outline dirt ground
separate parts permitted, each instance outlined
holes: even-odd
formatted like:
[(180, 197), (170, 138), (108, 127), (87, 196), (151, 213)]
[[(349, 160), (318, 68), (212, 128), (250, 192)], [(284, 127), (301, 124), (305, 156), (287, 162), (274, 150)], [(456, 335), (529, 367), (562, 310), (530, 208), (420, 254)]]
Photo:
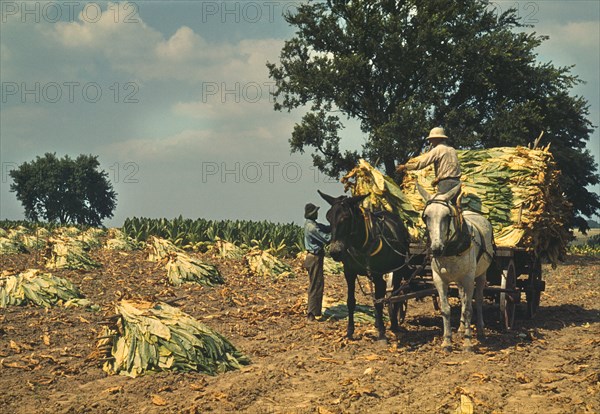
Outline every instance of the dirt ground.
[[(543, 270), (546, 287), (538, 314), (531, 321), (523, 318), (524, 309), (519, 309), (517, 326), (511, 333), (500, 330), (498, 306), (491, 301), (484, 308), (487, 338), (470, 354), (462, 352), (457, 336), (452, 354), (441, 350), (441, 320), (430, 299), (410, 302), (402, 336), (397, 341), (390, 332), (388, 346), (374, 342), (375, 331), (370, 323), (357, 324), (355, 341), (345, 340), (345, 321), (305, 322), (306, 274), (295, 264), (298, 277), (277, 282), (249, 276), (243, 262), (220, 260), (207, 254), (199, 255), (203, 260), (217, 264), (228, 282), (212, 289), (196, 285), (168, 286), (164, 269), (146, 261), (144, 252), (122, 253), (100, 249), (93, 252), (93, 257), (103, 263), (103, 268), (93, 272), (58, 271), (53, 274), (73, 281), (89, 299), (103, 307), (96, 313), (80, 309), (20, 307), (0, 310), (0, 413), (197, 413), (214, 412), (283, 413), (455, 413), (462, 396), (470, 397), (476, 413), (600, 413), (600, 258), (573, 258), (555, 269), (545, 265)], [(250, 366), (214, 377), (195, 373), (162, 372), (135, 378), (107, 375), (93, 356), (96, 337), (105, 316), (113, 314), (114, 303), (123, 296), (150, 299), (184, 298), (177, 303), (183, 310), (226, 336), (252, 359)], [(0, 269), (15, 271), (41, 266), (42, 260), (34, 254), (0, 256)], [(325, 291), (330, 301), (345, 301), (345, 284), (342, 276), (327, 276)], [(358, 304), (370, 305), (370, 299), (358, 290)], [(361, 278), (363, 287), (368, 288), (367, 279)], [(455, 311), (453, 326), (459, 325)]]

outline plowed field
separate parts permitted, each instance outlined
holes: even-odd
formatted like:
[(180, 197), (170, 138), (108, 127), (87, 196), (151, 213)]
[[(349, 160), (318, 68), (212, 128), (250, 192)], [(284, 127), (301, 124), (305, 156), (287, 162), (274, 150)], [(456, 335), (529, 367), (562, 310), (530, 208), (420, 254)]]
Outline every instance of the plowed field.
[[(345, 340), (345, 321), (306, 322), (305, 315), (307, 276), (294, 261), (297, 277), (276, 282), (252, 276), (242, 261), (224, 261), (205, 253), (197, 256), (218, 266), (226, 279), (226, 285), (208, 288), (197, 285), (169, 286), (163, 268), (145, 260), (146, 252), (121, 253), (98, 248), (91, 256), (103, 264), (101, 270), (86, 272), (65, 270), (52, 272), (75, 283), (88, 298), (103, 308), (97, 313), (79, 309), (12, 307), (0, 311), (0, 413), (123, 413), (216, 412), (281, 413), (454, 413), (464, 395), (474, 404), (474, 413), (600, 413), (600, 259), (574, 257), (555, 269), (544, 265), (546, 287), (537, 316), (527, 321), (519, 310), (516, 330), (504, 333), (500, 328), (497, 304), (490, 302), (485, 305), (486, 339), (470, 354), (462, 352), (458, 336), (452, 354), (441, 351), (441, 317), (435, 312), (430, 299), (410, 302), (403, 332), (397, 340), (390, 332), (388, 346), (374, 342), (375, 332), (370, 323), (358, 324), (354, 341)], [(251, 358), (252, 365), (214, 377), (195, 373), (162, 372), (137, 378), (107, 375), (94, 355), (95, 341), (103, 319), (114, 312), (114, 303), (122, 297), (169, 300), (179, 298), (178, 307), (223, 334)], [(35, 254), (0, 255), (0, 270), (16, 271), (43, 266), (43, 260)], [(342, 275), (326, 277), (325, 293), (329, 301), (345, 301), (345, 285)], [(371, 299), (358, 290), (358, 304), (369, 305)], [(361, 278), (364, 289), (369, 290), (368, 280)], [(456, 311), (453, 326), (459, 325)]]

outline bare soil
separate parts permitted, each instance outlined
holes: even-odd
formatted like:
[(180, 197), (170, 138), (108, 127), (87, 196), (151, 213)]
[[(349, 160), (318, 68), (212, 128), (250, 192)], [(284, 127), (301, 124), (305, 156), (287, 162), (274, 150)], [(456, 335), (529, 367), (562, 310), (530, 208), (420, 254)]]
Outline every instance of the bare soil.
[[(375, 332), (370, 323), (358, 324), (354, 341), (345, 340), (345, 321), (306, 322), (305, 311), (307, 276), (294, 261), (297, 277), (276, 282), (249, 275), (243, 261), (223, 261), (208, 254), (198, 255), (202, 260), (219, 265), (227, 284), (211, 288), (188, 284), (177, 288), (167, 284), (165, 270), (146, 260), (146, 252), (122, 253), (99, 249), (92, 256), (104, 264), (97, 272), (57, 271), (53, 274), (73, 281), (90, 300), (102, 306), (102, 312), (58, 308), (14, 307), (0, 310), (0, 413), (199, 413), (212, 412), (285, 413), (454, 413), (464, 395), (472, 401), (475, 413), (600, 413), (600, 258), (573, 257), (555, 269), (545, 265), (542, 272), (547, 283), (536, 318), (525, 320), (523, 306), (519, 309), (517, 327), (511, 332), (501, 331), (498, 306), (490, 300), (485, 306), (486, 338), (472, 353), (464, 353), (457, 335), (453, 353), (445, 353), (441, 348), (441, 320), (430, 299), (410, 302), (403, 332), (397, 340), (390, 332), (388, 346), (374, 342)], [(252, 359), (252, 365), (214, 377), (196, 373), (160, 372), (134, 379), (105, 374), (95, 354), (95, 340), (105, 317), (114, 313), (114, 303), (122, 297), (169, 300), (182, 297), (177, 306), (226, 336)], [(0, 256), (0, 270), (18, 271), (44, 265), (37, 254)], [(325, 291), (330, 301), (345, 301), (346, 288), (342, 275), (327, 276)], [(358, 303), (368, 305), (372, 301), (358, 289)], [(453, 327), (457, 327), (458, 306), (454, 307)], [(368, 281), (361, 277), (363, 288), (368, 289)]]

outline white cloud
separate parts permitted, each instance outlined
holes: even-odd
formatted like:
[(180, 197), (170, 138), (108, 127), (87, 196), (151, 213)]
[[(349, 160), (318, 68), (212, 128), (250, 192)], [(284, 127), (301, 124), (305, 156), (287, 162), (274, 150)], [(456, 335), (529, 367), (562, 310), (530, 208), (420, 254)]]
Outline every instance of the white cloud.
[[(235, 43), (210, 43), (187, 26), (180, 26), (171, 37), (165, 38), (162, 33), (149, 26), (139, 17), (137, 23), (127, 23), (114, 19), (113, 13), (104, 13), (98, 22), (88, 22), (80, 15), (78, 21), (58, 23), (49, 28), (49, 35), (56, 40), (66, 49), (97, 56), (102, 55), (113, 68), (132, 74), (142, 80), (177, 80), (191, 82), (209, 81), (226, 79), (263, 81), (268, 79), (267, 70), (265, 64), (268, 59), (274, 62), (284, 41), (272, 39), (245, 40)], [(109, 3), (111, 9), (117, 6)], [(125, 3), (118, 6), (123, 9)]]
[(570, 54), (579, 53), (583, 51), (588, 51), (588, 54), (592, 56), (597, 55), (600, 48), (600, 21), (581, 21), (577, 22), (570, 22), (566, 23), (552, 22), (543, 25), (539, 25), (534, 28), (537, 33), (550, 36), (544, 44), (552, 46), (555, 50)]
[(583, 22), (572, 22), (557, 28), (557, 32), (554, 36), (563, 43), (566, 43), (579, 48), (592, 48), (598, 52), (600, 36), (600, 21), (587, 21)]
[(181, 61), (190, 58), (196, 50), (207, 48), (206, 42), (191, 29), (187, 26), (183, 26), (178, 29), (169, 40), (158, 43), (155, 48), (158, 59)]
[(137, 139), (129, 139), (99, 147), (96, 152), (109, 155), (119, 154), (120, 160), (134, 160), (138, 162), (174, 162), (178, 163), (202, 159), (237, 159), (246, 160), (284, 157), (289, 153), (286, 141), (280, 138), (282, 134), (281, 125), (259, 125), (243, 129), (238, 124), (235, 128), (211, 129), (191, 129), (158, 139), (141, 138)]

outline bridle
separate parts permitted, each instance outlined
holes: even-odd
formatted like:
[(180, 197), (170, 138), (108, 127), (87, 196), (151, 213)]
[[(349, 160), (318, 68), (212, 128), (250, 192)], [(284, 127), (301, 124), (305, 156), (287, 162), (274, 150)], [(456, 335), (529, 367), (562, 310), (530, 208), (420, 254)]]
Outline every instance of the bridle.
[[(425, 212), (430, 205), (435, 204), (439, 204), (448, 208), (452, 226), (448, 225), (446, 232), (446, 238), (444, 242), (444, 248), (441, 255), (445, 255), (449, 242), (457, 241), (460, 235), (460, 231), (463, 227), (464, 219), (459, 209), (455, 206), (446, 200), (431, 198), (426, 203), (421, 216), (423, 222), (427, 225)], [(429, 228), (427, 233), (428, 243), (429, 241)], [(465, 252), (460, 252), (459, 255)], [(454, 230), (452, 233), (452, 227)]]
[[(399, 252), (385, 235), (378, 221), (373, 222), (371, 212), (359, 206), (349, 206), (342, 201), (339, 203), (345, 208), (349, 210), (350, 227), (350, 231), (348, 235), (348, 240), (353, 241), (360, 235), (359, 232), (362, 226), (358, 225), (360, 217), (364, 223), (365, 235), (362, 243), (361, 248), (368, 246), (371, 237), (373, 233), (372, 228), (376, 225), (379, 242), (374, 250), (368, 254), (362, 264), (360, 258), (365, 256), (361, 254), (351, 245), (344, 250), (355, 264), (360, 268), (366, 270), (372, 285), (371, 271), (369, 264), (369, 257), (373, 257), (382, 252), (384, 242), (396, 256), (404, 257), (403, 264), (392, 269), (387, 270), (385, 273), (396, 272), (410, 265), (413, 259), (418, 256), (422, 255), (430, 249), (427, 245), (423, 251), (412, 254)], [(389, 295), (394, 296), (400, 292), (409, 285), (414, 277), (424, 269), (425, 263), (417, 266), (408, 278)], [(390, 298), (375, 299), (375, 292), (372, 288), (373, 299), (375, 304), (387, 301)], [(359, 280), (359, 285), (364, 294), (366, 294), (362, 287)]]
[[(386, 272), (394, 272), (406, 267), (413, 258), (423, 252), (412, 254), (399, 252), (385, 235), (380, 223), (377, 221), (373, 221), (372, 216), (370, 211), (365, 209), (360, 206), (356, 207), (347, 205), (341, 202), (343, 207), (349, 210), (350, 216), (350, 231), (348, 235), (348, 240), (356, 240), (362, 226), (357, 225), (361, 219), (364, 224), (364, 239), (360, 248), (366, 248), (375, 236), (378, 240), (374, 249), (366, 254), (365, 263), (361, 263), (360, 256), (365, 257), (364, 253), (359, 253), (355, 247), (351, 245), (345, 250), (356, 265), (370, 273), (369, 258), (378, 255), (383, 249), (384, 243), (396, 255), (404, 258), (403, 264)], [(378, 229), (375, 235), (374, 229)]]

